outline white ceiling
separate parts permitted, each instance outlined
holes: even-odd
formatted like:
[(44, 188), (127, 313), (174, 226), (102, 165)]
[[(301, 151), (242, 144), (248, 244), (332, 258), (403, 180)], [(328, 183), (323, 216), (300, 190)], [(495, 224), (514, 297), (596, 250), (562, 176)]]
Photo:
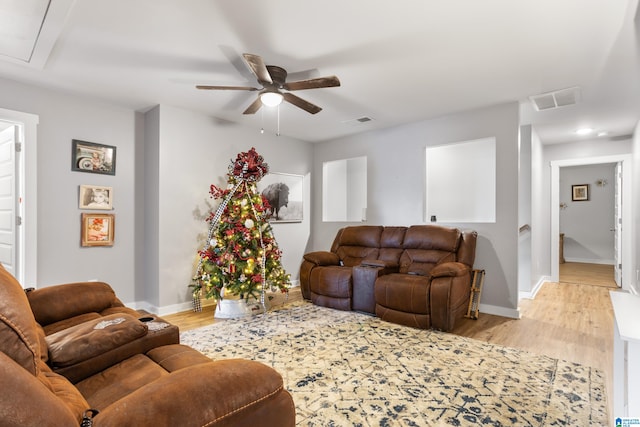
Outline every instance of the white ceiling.
[[(40, 29), (31, 62), (0, 55), (0, 77), (60, 90), (94, 96), (142, 111), (159, 103), (200, 111), (220, 119), (275, 131), (276, 113), (263, 107), (256, 115), (241, 114), (255, 98), (256, 92), (195, 90), (195, 85), (257, 85), (241, 56), (242, 52), (261, 55), (267, 64), (279, 65), (292, 74), (288, 80), (335, 75), (341, 79), (342, 87), (299, 91), (295, 94), (324, 108), (315, 116), (286, 103), (280, 109), (281, 134), (309, 141), (320, 141), (367, 130), (384, 128), (510, 101), (521, 102), (521, 123), (534, 124), (544, 144), (579, 140), (573, 131), (582, 125), (610, 133), (602, 141), (630, 134), (640, 117), (640, 71), (636, 9), (638, 0), (394, 0), (327, 0), (312, 2), (296, 0), (253, 1), (249, 0), (51, 0), (44, 25)], [(528, 98), (533, 95), (578, 86), (582, 100), (576, 105), (536, 112)], [(30, 4), (31, 10), (41, 8), (40, 0), (0, 0), (0, 21), (21, 5)], [(7, 26), (0, 26), (0, 47), (6, 46)], [(353, 119), (371, 116), (372, 122), (360, 123)]]

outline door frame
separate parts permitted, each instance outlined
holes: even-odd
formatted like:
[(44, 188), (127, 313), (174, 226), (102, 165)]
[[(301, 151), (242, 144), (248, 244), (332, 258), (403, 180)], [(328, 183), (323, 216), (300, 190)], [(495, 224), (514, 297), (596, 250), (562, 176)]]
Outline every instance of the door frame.
[(23, 229), (21, 231), (23, 243), (19, 248), (17, 255), (20, 259), (20, 266), (22, 279), (21, 283), (23, 287), (36, 287), (38, 266), (37, 259), (37, 140), (37, 127), (40, 119), (37, 115), (0, 108), (0, 120), (17, 125), (19, 130), (19, 141), (21, 145), (21, 153), (20, 178), (22, 185), (22, 225)]
[(612, 155), (562, 160), (550, 161), (551, 173), (550, 183), (551, 187), (551, 234), (550, 238), (551, 246), (551, 281), (559, 282), (559, 189), (560, 167), (590, 165), (608, 163), (622, 163), (622, 169), (622, 238), (622, 251), (620, 255), (620, 261), (622, 265), (622, 289), (628, 290), (633, 269), (631, 257), (632, 249), (632, 237), (624, 238), (626, 232), (629, 237), (628, 231), (632, 229), (632, 173), (631, 169), (632, 163), (632, 154), (621, 154), (619, 155)]

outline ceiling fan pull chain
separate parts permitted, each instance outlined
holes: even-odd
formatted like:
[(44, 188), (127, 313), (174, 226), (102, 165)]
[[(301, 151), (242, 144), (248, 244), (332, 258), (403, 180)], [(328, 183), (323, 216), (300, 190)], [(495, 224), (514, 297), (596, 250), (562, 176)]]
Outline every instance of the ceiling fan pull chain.
[(264, 110), (261, 110), (261, 134), (264, 134)]

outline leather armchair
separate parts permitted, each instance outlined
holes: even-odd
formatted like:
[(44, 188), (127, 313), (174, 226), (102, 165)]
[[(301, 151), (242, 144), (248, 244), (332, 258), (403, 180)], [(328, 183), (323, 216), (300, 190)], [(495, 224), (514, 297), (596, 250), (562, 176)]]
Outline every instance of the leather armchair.
[[(125, 306), (116, 295), (111, 286), (103, 282), (80, 282), (51, 286), (27, 291), (27, 297), (34, 316), (38, 324), (43, 330), (50, 354), (49, 364), (54, 371), (66, 377), (74, 383), (83, 379), (136, 354), (144, 353), (159, 346), (179, 343), (179, 329), (157, 316), (134, 310)], [(102, 321), (121, 321), (121, 323), (111, 326), (111, 340), (99, 340), (100, 330), (93, 328)], [(152, 320), (154, 324), (164, 326), (162, 329), (150, 329), (137, 319), (141, 318)], [(116, 337), (114, 328), (120, 329)]]
[(473, 231), (463, 231), (453, 228), (438, 226), (413, 226), (408, 228), (403, 241), (404, 250), (400, 260), (399, 272), (379, 277), (375, 283), (376, 315), (385, 320), (420, 328), (431, 328), (446, 331), (452, 330), (456, 321), (466, 313), (470, 296), (471, 275), (475, 256), (477, 233)]
[[(4, 426), (80, 426), (84, 413), (91, 408), (99, 411), (93, 418), (93, 426), (167, 426), (293, 426), (295, 422), (295, 409), (291, 396), (284, 388), (282, 378), (275, 370), (258, 362), (238, 359), (213, 361), (190, 347), (178, 344), (164, 345), (129, 357), (75, 383), (52, 370), (49, 365), (49, 350), (43, 328), (37, 323), (25, 293), (19, 283), (4, 268), (0, 267), (0, 387), (4, 392), (0, 404), (0, 423)], [(103, 329), (107, 334), (110, 330), (108, 324)], [(122, 329), (115, 329), (115, 335), (119, 335)]]

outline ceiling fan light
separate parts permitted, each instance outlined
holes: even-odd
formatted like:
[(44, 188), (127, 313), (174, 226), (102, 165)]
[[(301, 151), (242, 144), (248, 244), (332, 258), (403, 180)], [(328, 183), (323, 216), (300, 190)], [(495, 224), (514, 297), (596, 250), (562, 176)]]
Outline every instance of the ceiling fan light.
[(587, 135), (591, 134), (594, 130), (591, 128), (581, 128), (579, 129), (578, 129), (574, 132), (578, 135)]
[(283, 99), (283, 95), (277, 92), (265, 92), (260, 95), (260, 97), (262, 104), (268, 107), (274, 107), (280, 105)]

